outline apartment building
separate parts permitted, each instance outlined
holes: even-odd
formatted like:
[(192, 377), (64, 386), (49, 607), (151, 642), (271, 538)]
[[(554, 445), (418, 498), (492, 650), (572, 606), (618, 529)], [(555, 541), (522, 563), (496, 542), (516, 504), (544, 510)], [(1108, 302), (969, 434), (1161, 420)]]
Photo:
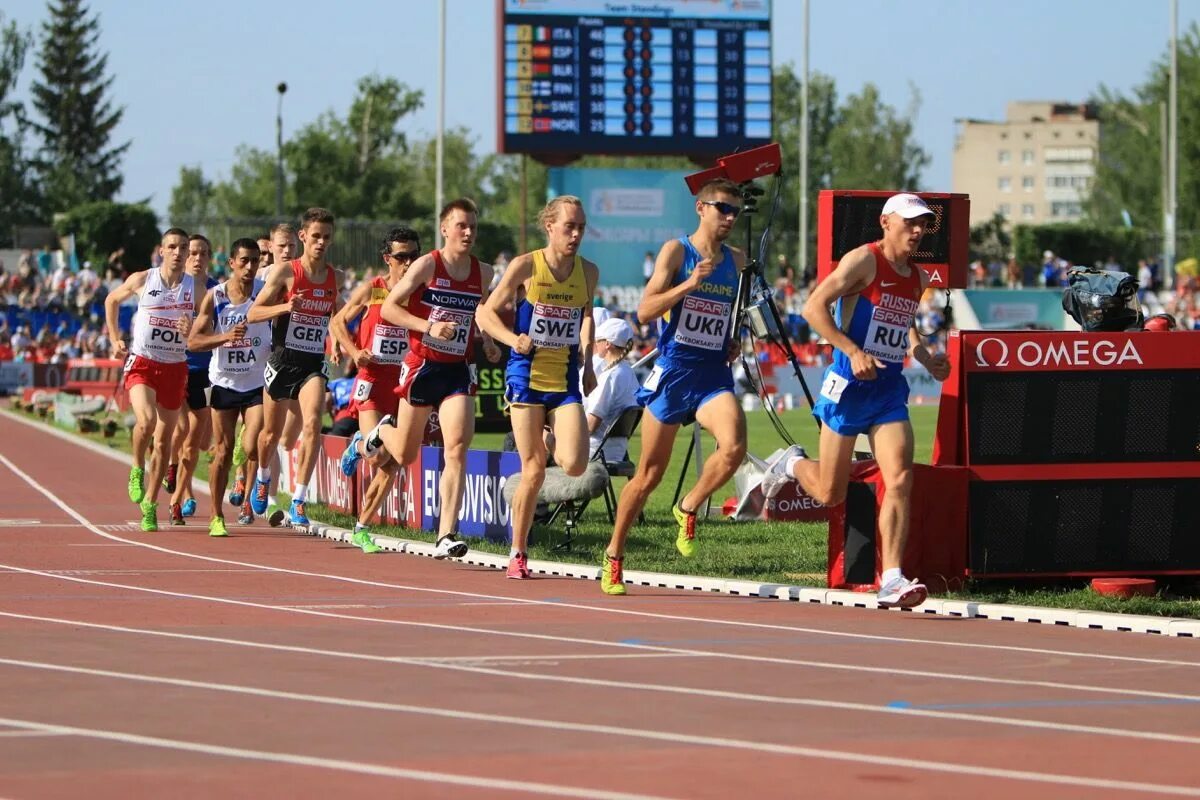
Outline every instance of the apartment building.
[(971, 195), (971, 226), (990, 219), (997, 211), (1014, 224), (1037, 224), (1078, 221), (1082, 216), (1082, 203), (1094, 178), (1099, 146), (1099, 123), (1094, 105), (1041, 101), (1009, 102), (1004, 122), (967, 119), (958, 120), (952, 170), (953, 191)]

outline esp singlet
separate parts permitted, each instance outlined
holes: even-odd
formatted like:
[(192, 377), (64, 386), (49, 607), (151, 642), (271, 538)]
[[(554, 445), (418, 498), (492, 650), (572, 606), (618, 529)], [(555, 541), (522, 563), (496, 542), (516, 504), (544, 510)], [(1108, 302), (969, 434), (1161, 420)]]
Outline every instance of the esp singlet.
[(408, 331), (402, 327), (393, 325), (382, 319), (381, 308), (389, 293), (386, 277), (381, 276), (373, 279), (367, 306), (357, 333), (357, 343), (359, 348), (367, 350), (375, 356), (377, 362), (361, 369), (375, 375), (392, 371), (397, 371), (409, 349)]
[(568, 377), (577, 374), (579, 367), (579, 346), (582, 321), (588, 299), (586, 277), (580, 256), (575, 256), (571, 274), (563, 281), (557, 280), (551, 271), (542, 251), (532, 253), (533, 269), (525, 297), (517, 304), (514, 331), (518, 334), (528, 334), (535, 348), (528, 356), (512, 350), (507, 367), (507, 376), (527, 382), (530, 388), (540, 391), (553, 392), (568, 391)]
[[(729, 339), (730, 317), (738, 283), (738, 276), (733, 252), (722, 244), (723, 258), (706, 280), (695, 290), (684, 296), (667, 314), (660, 335), (659, 346), (662, 357), (675, 362), (725, 364)], [(672, 285), (678, 285), (689, 278), (696, 265), (704, 259), (687, 237), (680, 237), (684, 250), (684, 259)]]
[[(834, 313), (835, 321), (841, 330), (866, 353), (875, 357), (885, 364), (880, 377), (901, 376), (909, 344), (908, 334), (917, 310), (922, 290), (919, 268), (911, 264), (908, 275), (899, 274), (888, 259), (883, 255), (877, 243), (867, 245), (875, 258), (876, 272), (874, 279), (856, 298), (848, 297), (839, 298), (835, 305)], [(849, 357), (835, 349), (832, 371), (848, 380), (853, 378)]]
[[(270, 350), (270, 323), (265, 321), (247, 325), (245, 336), (221, 345), (215, 351), (208, 368), (211, 384), (244, 393), (262, 387), (264, 383), (264, 369)], [(234, 304), (228, 294), (228, 282), (219, 283), (214, 289), (214, 333), (224, 333), (245, 322), (249, 309), (263, 286), (262, 281), (254, 280), (249, 297), (242, 302)]]
[(181, 317), (195, 315), (194, 283), (192, 276), (184, 274), (176, 286), (168, 287), (163, 279), (161, 267), (150, 270), (140, 297), (134, 319), (130, 353), (161, 363), (178, 363), (186, 361), (186, 336), (177, 328)]
[(410, 345), (413, 352), (426, 360), (445, 363), (470, 362), (473, 356), (474, 313), (482, 298), (479, 260), (472, 255), (469, 274), (465, 281), (456, 280), (449, 275), (438, 249), (431, 252), (436, 266), (430, 282), (422, 292), (413, 294), (409, 301), (408, 310), (415, 315), (433, 322), (446, 321), (453, 322), (457, 326), (454, 338), (447, 340), (425, 335), (419, 331), (410, 331)]
[(329, 321), (334, 311), (337, 294), (334, 270), (327, 266), (325, 280), (317, 285), (310, 280), (299, 258), (290, 263), (293, 275), (293, 286), (284, 298), (285, 302), (299, 295), (292, 311), (286, 317), (275, 319), (272, 341), (272, 357), (280, 364), (302, 365), (315, 368), (324, 362), (325, 350)]
[[(187, 352), (188, 372), (208, 371), (209, 366), (212, 355), (212, 351), (206, 351), (194, 352), (189, 350)], [(205, 281), (204, 291), (211, 289), (219, 283), (216, 279), (206, 274)]]

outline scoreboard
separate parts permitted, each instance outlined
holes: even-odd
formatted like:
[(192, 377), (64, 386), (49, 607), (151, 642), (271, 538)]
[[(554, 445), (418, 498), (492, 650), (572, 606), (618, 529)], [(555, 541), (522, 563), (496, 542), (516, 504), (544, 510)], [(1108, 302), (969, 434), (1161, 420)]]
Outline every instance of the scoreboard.
[(566, 157), (588, 154), (714, 156), (767, 144), (771, 136), (771, 99), (770, 0), (648, 0), (644, 2), (605, 2), (601, 0), (498, 0), (500, 111), (498, 118), (499, 152)]

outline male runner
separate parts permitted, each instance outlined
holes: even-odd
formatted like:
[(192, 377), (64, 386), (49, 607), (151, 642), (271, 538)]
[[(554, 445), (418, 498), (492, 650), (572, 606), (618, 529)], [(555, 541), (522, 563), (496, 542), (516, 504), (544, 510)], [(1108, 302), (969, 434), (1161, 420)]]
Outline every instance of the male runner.
[(660, 356), (637, 396), (646, 411), (641, 427), (642, 448), (637, 470), (620, 495), (613, 534), (605, 554), (601, 583), (603, 593), (625, 595), (622, 568), (625, 541), (632, 524), (665, 474), (679, 426), (696, 421), (716, 439), (716, 450), (705, 462), (699, 479), (672, 511), (678, 526), (676, 548), (686, 558), (695, 554), (696, 509), (737, 471), (746, 454), (746, 422), (735, 396), (730, 362), (739, 343), (730, 336), (730, 316), (745, 255), (725, 244), (743, 207), (739, 187), (725, 178), (708, 182), (699, 190), (694, 206), (700, 222), (692, 235), (667, 242), (661, 247), (636, 315), (643, 324), (666, 316), (659, 340)]
[[(547, 247), (511, 259), (495, 290), (476, 313), (480, 329), (511, 348), (506, 374), (506, 400), (510, 408), (512, 429), (522, 465), (521, 479), (512, 501), (512, 542), (506, 578), (530, 579), (526, 549), (539, 491), (544, 482), (548, 455), (543, 433), (548, 420), (553, 428), (555, 462), (571, 477), (582, 475), (587, 466), (589, 437), (580, 388), (580, 364), (584, 389), (590, 391), (596, 383), (591, 354), (594, 330), (591, 309), (599, 274), (596, 265), (578, 255), (587, 223), (581, 200), (566, 194), (549, 201), (537, 218), (547, 237)], [(511, 329), (501, 320), (498, 311), (514, 300), (516, 304), (515, 326)]]
[[(386, 274), (364, 282), (353, 291), (346, 306), (331, 320), (331, 331), (358, 368), (354, 386), (352, 404), (357, 413), (358, 428), (340, 459), (343, 474), (352, 475), (361, 456), (364, 433), (373, 429), (384, 415), (397, 416), (399, 398), (395, 391), (399, 381), (401, 366), (409, 349), (408, 330), (382, 321), (380, 314), (383, 302), (411, 265), (420, 255), (419, 235), (409, 227), (392, 228), (381, 243), (381, 255), (387, 268)], [(351, 541), (368, 554), (380, 550), (370, 537), (367, 523), (378, 509), (378, 503), (371, 507), (364, 501)], [(377, 471), (373, 479), (381, 482), (385, 491), (396, 471), (385, 450), (377, 450), (369, 461)], [(347, 323), (363, 314), (356, 338), (351, 335)], [(377, 492), (380, 503), (387, 491)]]
[[(232, 243), (229, 261), (230, 278), (206, 292), (189, 341), (189, 350), (216, 353), (210, 362), (212, 423), (215, 445), (209, 476), (211, 507), (209, 536), (220, 537), (228, 535), (223, 516), (223, 498), (233, 454), (236, 425), (240, 415), (244, 418), (242, 445), (248, 469), (254, 470), (258, 464), (257, 441), (262, 424), (264, 368), (270, 351), (271, 330), (268, 322), (247, 324), (248, 311), (263, 284), (254, 277), (258, 268), (259, 252), (254, 239), (242, 238)], [(247, 499), (237, 520), (244, 525), (253, 522), (253, 512)]]
[[(316, 462), (327, 377), (325, 369), (325, 345), (330, 319), (341, 305), (338, 289), (339, 275), (324, 259), (333, 236), (335, 219), (329, 210), (313, 207), (304, 212), (299, 237), (305, 248), (301, 258), (275, 265), (249, 311), (247, 321), (251, 323), (273, 320), (272, 350), (265, 371), (264, 423), (257, 446), (264, 462), (275, 449), (281, 436), (288, 410), (298, 411), (302, 421), (300, 458), (289, 518), (293, 526), (309, 525), (305, 507), (307, 486)], [(270, 469), (259, 465), (251, 502), (255, 514), (267, 512)]]
[[(877, 600), (880, 607), (915, 607), (927, 598), (927, 587), (902, 575), (901, 560), (908, 534), (912, 484), (913, 434), (907, 407), (909, 388), (902, 371), (908, 354), (941, 382), (949, 376), (949, 365), (945, 355), (929, 353), (912, 321), (929, 278), (909, 261), (935, 216), (919, 196), (904, 193), (891, 196), (884, 204), (880, 220), (882, 239), (856, 248), (843, 256), (835, 270), (813, 290), (802, 311), (808, 324), (835, 347), (834, 360), (827, 369), (813, 414), (824, 423), (819, 440), (821, 460), (808, 460), (802, 448), (794, 446), (772, 464), (761, 485), (766, 496), (773, 497), (788, 479), (796, 479), (810, 496), (828, 506), (844, 501), (855, 443), (859, 434), (867, 433), (886, 487), (878, 517), (883, 568)], [(829, 311), (836, 304), (836, 317)]]
[[(169, 448), (187, 384), (186, 341), (198, 304), (193, 279), (183, 271), (189, 236), (181, 228), (170, 228), (164, 233), (160, 245), (161, 266), (133, 274), (107, 296), (105, 302), (106, 322), (114, 358), (128, 357), (125, 364), (125, 384), (136, 419), (132, 440), (132, 463), (128, 483), (128, 494), (131, 501), (139, 504), (142, 515), (141, 528), (148, 532), (157, 531), (157, 497), (169, 458)], [(134, 317), (131, 342), (127, 348), (118, 328), (119, 306), (125, 299), (138, 296), (138, 308)], [(151, 437), (154, 442), (154, 456), (148, 484), (145, 479), (145, 460)]]
[[(169, 509), (170, 525), (185, 525), (184, 518), (195, 514), (196, 502), (192, 490), (192, 481), (200, 451), (209, 449), (211, 436), (211, 417), (209, 407), (209, 379), (208, 370), (211, 353), (188, 351), (188, 381), (186, 399), (187, 410), (181, 414), (172, 446), (173, 461), (168, 466), (164, 487), (172, 495)], [(192, 234), (189, 238), (189, 249), (185, 270), (192, 278), (197, 291), (206, 292), (219, 282), (210, 275), (212, 252), (209, 240), (201, 234)]]
[[(391, 291), (380, 310), (383, 321), (408, 329), (411, 344), (401, 368), (397, 393), (400, 399), (398, 417), (385, 416), (365, 438), (364, 454), (369, 457), (383, 445), (395, 461), (397, 471), (416, 459), (430, 414), (437, 408), (443, 436), (444, 465), (439, 487), (440, 517), (434, 558), (465, 556), (467, 544), (457, 538), (456, 527), (464, 487), (466, 452), (473, 437), (476, 383), (472, 358), (476, 308), (485, 300), (493, 274), (492, 267), (471, 254), (477, 230), (477, 208), (471, 200), (463, 198), (449, 202), (441, 211), (439, 220), (444, 246), (417, 259)], [(488, 359), (498, 362), (501, 352), (490, 336), (481, 335)], [(387, 488), (386, 482), (378, 493), (369, 492), (363, 503), (380, 501)]]

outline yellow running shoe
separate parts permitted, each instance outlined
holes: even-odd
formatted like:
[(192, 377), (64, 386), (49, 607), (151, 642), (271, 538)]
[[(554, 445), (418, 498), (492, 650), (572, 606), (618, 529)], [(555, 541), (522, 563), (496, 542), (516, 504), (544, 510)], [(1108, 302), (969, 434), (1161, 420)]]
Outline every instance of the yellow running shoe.
[(142, 514), (141, 525), (141, 529), (146, 532), (154, 532), (158, 531), (157, 515), (157, 508), (158, 504), (151, 502), (146, 498), (138, 505)]
[(601, 586), (602, 592), (608, 595), (621, 596), (626, 595), (626, 588), (623, 581), (622, 559), (614, 559), (605, 552), (601, 575)]
[(696, 530), (696, 516), (694, 512), (690, 513), (684, 512), (678, 504), (672, 508), (672, 512), (678, 525), (678, 533), (676, 541), (676, 547), (680, 554), (686, 558), (690, 558), (695, 554), (697, 545), (695, 540)]
[(210, 537), (227, 537), (229, 534), (222, 518), (215, 518), (210, 521), (209, 530)]

